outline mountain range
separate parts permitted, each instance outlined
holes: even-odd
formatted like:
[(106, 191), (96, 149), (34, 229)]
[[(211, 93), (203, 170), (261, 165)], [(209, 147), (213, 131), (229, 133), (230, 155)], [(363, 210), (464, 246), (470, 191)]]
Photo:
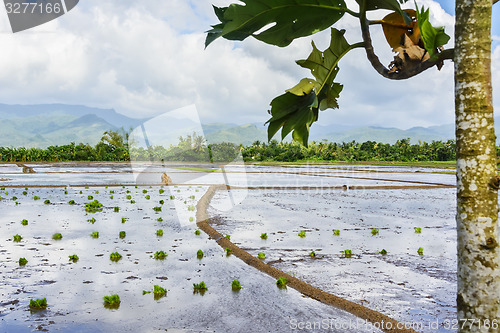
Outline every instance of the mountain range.
[[(154, 119), (139, 119), (127, 117), (118, 113), (112, 109), (104, 109), (85, 106), (60, 104), (18, 105), (0, 104), (0, 146), (7, 147), (37, 147), (44, 148), (51, 145), (63, 145), (71, 142), (80, 143), (86, 143), (94, 145), (99, 142), (104, 132), (108, 130), (113, 130), (139, 128), (138, 133), (142, 133), (140, 124), (154, 123)], [(416, 143), (420, 141), (431, 142), (435, 140), (446, 140), (454, 138), (454, 124), (428, 127), (415, 127), (405, 130), (400, 129), (370, 126), (360, 127), (337, 125), (322, 125), (316, 122), (311, 128), (310, 141), (320, 141), (324, 139), (337, 143), (355, 141), (359, 142), (372, 141), (387, 143), (394, 143), (399, 139), (409, 138), (412, 143)], [(249, 145), (255, 141), (267, 142), (267, 130), (264, 123), (255, 123), (242, 125), (231, 123), (209, 123), (201, 125), (208, 143), (231, 142), (245, 145)], [(183, 127), (186, 133), (191, 133), (200, 129), (200, 125), (183, 119)], [(500, 119), (495, 119), (495, 123), (499, 124)], [(495, 126), (498, 134), (500, 127)], [(176, 130), (175, 135), (180, 132)]]

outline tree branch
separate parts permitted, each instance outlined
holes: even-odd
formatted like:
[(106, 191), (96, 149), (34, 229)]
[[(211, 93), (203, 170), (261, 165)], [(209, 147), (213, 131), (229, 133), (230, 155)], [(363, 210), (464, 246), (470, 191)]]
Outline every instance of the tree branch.
[[(360, 22), (363, 40), (368, 59), (372, 65), (373, 68), (381, 75), (389, 79), (398, 80), (407, 79), (419, 74), (428, 69), (440, 63), (446, 59), (453, 59), (454, 49), (443, 50), (435, 59), (430, 59), (408, 69), (400, 72), (390, 72), (380, 61), (374, 51), (369, 30), (369, 23), (371, 22), (366, 19), (366, 0), (363, 0), (360, 10)], [(500, 0), (494, 0), (495, 2)]]

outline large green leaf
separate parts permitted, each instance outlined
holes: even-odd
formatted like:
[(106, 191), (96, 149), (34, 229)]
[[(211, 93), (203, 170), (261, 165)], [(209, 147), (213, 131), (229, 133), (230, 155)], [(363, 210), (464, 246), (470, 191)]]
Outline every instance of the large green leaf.
[(246, 5), (234, 4), (222, 8), (214, 7), (217, 16), (221, 22), (208, 31), (205, 45), (207, 46), (217, 38), (221, 37), (231, 40), (243, 40), (248, 37), (252, 36), (266, 43), (282, 47), (289, 45), (294, 39), (310, 35), (328, 28), (340, 19), (347, 9), (344, 0), (240, 0)]
[(269, 140), (282, 128), (281, 135), (283, 139), (293, 130), (293, 139), (307, 146), (310, 126), (318, 119), (319, 110), (324, 110), (328, 108), (338, 108), (338, 98), (343, 87), (341, 84), (333, 82), (339, 70), (338, 62), (347, 52), (356, 47), (362, 46), (362, 43), (358, 44), (350, 45), (344, 37), (345, 31), (332, 28), (330, 45), (326, 50), (322, 52), (318, 50), (314, 43), (312, 43), (313, 50), (307, 59), (296, 61), (302, 67), (310, 69), (315, 79), (306, 78), (301, 80), (296, 86), (286, 91), (286, 93), (275, 98), (271, 103), (271, 108), (270, 112), (272, 116), (269, 120), (268, 135)]
[(449, 41), (450, 37), (444, 31), (444, 27), (433, 27), (429, 20), (429, 9), (424, 10), (424, 6), (419, 10), (417, 5), (417, 20), (419, 27), (422, 39), (424, 43), (425, 48), (431, 57), (435, 56), (437, 53), (437, 48), (445, 44)]
[[(408, 14), (401, 9), (400, 4), (406, 3), (409, 0), (366, 0), (366, 10), (368, 11), (381, 9), (385, 9), (395, 11), (402, 15), (407, 25), (411, 24), (412, 21)], [(356, 0), (361, 7), (364, 0)]]

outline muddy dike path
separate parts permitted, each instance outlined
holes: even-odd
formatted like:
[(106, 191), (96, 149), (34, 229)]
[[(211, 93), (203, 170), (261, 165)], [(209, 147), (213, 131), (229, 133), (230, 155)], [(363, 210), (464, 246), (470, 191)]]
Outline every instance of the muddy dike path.
[[(305, 165), (268, 166), (260, 165), (232, 166), (226, 175), (167, 167), (167, 172), (176, 185), (164, 186), (154, 182), (166, 168), (161, 164), (142, 171), (145, 181), (139, 185), (125, 164), (0, 164), (0, 271), (0, 332), (110, 332), (322, 332), (454, 332), (445, 325), (454, 318), (454, 281), (453, 175), (433, 174), (434, 170), (399, 168)], [(117, 294), (121, 300), (117, 307), (106, 304), (103, 297)], [(30, 308), (30, 300), (47, 299), (47, 308)], [(94, 213), (85, 208), (94, 200), (102, 204)], [(231, 288), (235, 279), (241, 283), (242, 289)], [(286, 279), (286, 285), (280, 288), (277, 284), (279, 278)], [(118, 260), (110, 260), (116, 252), (121, 256)], [(207, 289), (195, 289), (203, 281)], [(416, 253), (421, 246), (424, 254)], [(166, 292), (155, 293), (161, 287)]]

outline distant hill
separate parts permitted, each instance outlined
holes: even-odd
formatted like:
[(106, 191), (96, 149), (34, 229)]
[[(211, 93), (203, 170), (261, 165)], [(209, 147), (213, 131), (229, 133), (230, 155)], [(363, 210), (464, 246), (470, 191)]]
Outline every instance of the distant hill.
[(102, 109), (83, 106), (59, 104), (25, 105), (12, 105), (0, 104), (0, 119), (1, 123), (0, 146), (9, 147), (37, 147), (44, 148), (50, 145), (63, 145), (71, 142), (80, 143), (87, 143), (94, 145), (98, 142), (106, 130), (114, 130), (135, 127), (144, 120), (129, 118), (118, 113), (111, 109)]
[[(134, 128), (146, 122), (148, 119), (135, 119), (124, 116), (111, 109), (103, 109), (84, 106), (59, 104), (21, 105), (12, 105), (0, 104), (0, 146), (9, 147), (39, 147), (44, 148), (50, 145), (63, 145), (71, 142), (95, 145), (100, 139), (104, 131)], [(422, 141), (431, 142), (435, 140), (443, 141), (454, 138), (454, 124), (428, 127), (415, 127), (405, 130), (394, 128), (376, 127), (372, 126), (358, 127), (338, 125), (324, 125), (316, 122), (311, 128), (310, 141), (320, 141), (324, 139), (338, 143), (355, 141), (359, 142), (372, 141), (394, 144), (397, 140), (409, 138), (413, 144)], [(249, 145), (256, 141), (267, 142), (267, 127), (263, 122), (241, 125), (230, 123), (210, 123), (201, 125), (208, 143), (232, 142), (238, 144)], [(158, 126), (154, 134), (149, 139), (152, 144), (159, 144), (162, 138), (170, 137), (174, 141), (181, 135), (190, 134), (200, 126), (185, 119), (185, 123), (159, 124), (153, 119), (148, 123)], [(496, 131), (500, 134), (500, 126), (496, 126)], [(500, 119), (495, 119), (495, 123), (500, 125)], [(279, 132), (274, 138), (280, 140)], [(290, 135), (285, 140), (290, 141)]]

